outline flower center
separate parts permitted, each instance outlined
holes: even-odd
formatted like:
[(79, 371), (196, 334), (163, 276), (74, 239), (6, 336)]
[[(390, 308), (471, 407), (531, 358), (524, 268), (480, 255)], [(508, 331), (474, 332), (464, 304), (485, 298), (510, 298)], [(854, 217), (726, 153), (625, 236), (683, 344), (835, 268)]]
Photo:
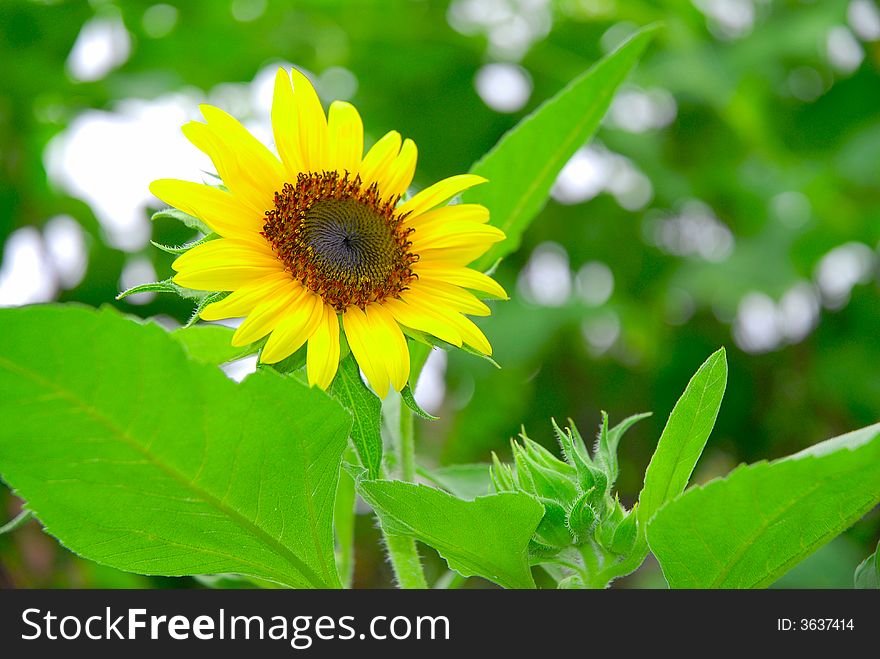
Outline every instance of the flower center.
[(394, 214), (399, 196), (382, 202), (376, 183), (364, 188), (360, 178), (326, 171), (299, 174), (296, 184), (286, 183), (281, 191), (275, 193), (275, 207), (267, 212), (262, 233), (292, 276), (341, 313), (352, 304), (364, 308), (371, 303), (398, 296), (415, 277), (410, 266), (418, 260), (418, 255), (411, 253), (408, 236), (413, 230), (402, 225), (404, 217)]

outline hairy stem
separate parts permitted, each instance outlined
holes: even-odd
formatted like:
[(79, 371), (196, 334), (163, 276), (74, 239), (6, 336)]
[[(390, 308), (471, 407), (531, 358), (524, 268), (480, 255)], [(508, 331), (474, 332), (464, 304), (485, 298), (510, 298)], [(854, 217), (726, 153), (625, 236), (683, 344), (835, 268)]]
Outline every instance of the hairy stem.
[[(415, 540), (411, 537), (385, 533), (386, 546), (399, 587), (406, 589), (424, 589), (428, 587), (423, 571)], [(400, 439), (398, 449), (398, 461), (401, 472), (401, 480), (408, 482), (414, 481), (416, 472), (415, 461), (414, 428), (413, 412), (401, 400), (400, 407)]]

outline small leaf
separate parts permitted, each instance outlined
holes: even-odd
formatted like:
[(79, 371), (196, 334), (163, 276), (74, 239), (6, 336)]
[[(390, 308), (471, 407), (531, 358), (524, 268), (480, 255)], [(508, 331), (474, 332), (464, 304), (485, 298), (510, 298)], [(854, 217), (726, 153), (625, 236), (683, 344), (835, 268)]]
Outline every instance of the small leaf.
[(433, 336), (410, 328), (403, 328), (406, 335), (414, 340), (429, 346), (439, 348), (448, 351), (459, 350), (480, 358), (488, 362), (498, 369), (502, 368), (490, 355), (486, 355), (479, 351), (465, 344), (461, 346), (455, 346)]
[(151, 218), (151, 221), (166, 219), (174, 220), (182, 223), (187, 227), (208, 235), (212, 233), (211, 228), (200, 219), (175, 208), (167, 208), (154, 213)]
[(362, 381), (358, 367), (353, 357), (349, 356), (340, 363), (338, 372), (329, 390), (330, 395), (337, 400), (350, 412), (353, 422), (351, 430), (351, 438), (362, 464), (371, 478), (378, 478), (381, 469), (383, 448), (380, 430), (381, 414), (381, 401)]
[(410, 536), (434, 548), (447, 562), (450, 568), (465, 576), (481, 576), (507, 588), (535, 588), (528, 561), (528, 544), (544, 514), (543, 506), (525, 493), (504, 493), (480, 497), (470, 501), (464, 501), (444, 492), (430, 487), (397, 481), (375, 480), (360, 480), (359, 492), (375, 511), (385, 532)]
[(663, 507), (648, 524), (647, 537), (651, 549), (657, 557), (669, 584), (675, 588), (758, 588), (767, 586), (821, 546), (848, 528), (880, 502), (880, 423), (817, 445), (810, 450), (771, 463), (763, 462), (737, 468), (726, 477), (689, 490)]
[(406, 406), (419, 416), (427, 420), (437, 420), (439, 417), (431, 415), (422, 409), (415, 399), (415, 398), (409, 383), (407, 383), (401, 392), (402, 399)]
[(655, 27), (648, 27), (638, 32), (543, 104), (500, 139), (496, 146), (471, 168), (471, 173), (486, 177), (489, 182), (464, 192), (462, 198), (465, 202), (482, 204), (490, 210), (491, 222), (506, 233), (507, 239), (496, 244), (472, 266), (479, 270), (485, 270), (518, 247), (523, 233), (545, 204), (558, 173), (579, 148), (592, 137), (609, 107), (618, 88), (633, 68), (653, 35)]
[(0, 468), (3, 480), (23, 498), (48, 532), (81, 556), (127, 571), (170, 576), (227, 573), (242, 574), (294, 587), (338, 587), (332, 536), (332, 512), (340, 463), (351, 419), (339, 405), (322, 392), (268, 372), (257, 372), (236, 385), (217, 368), (188, 359), (181, 345), (155, 323), (137, 323), (107, 308), (97, 311), (75, 306), (34, 306), (0, 311), (4, 337), (0, 347), (0, 414)]
[(644, 485), (639, 498), (639, 514), (644, 526), (664, 503), (674, 498), (684, 490), (713, 428), (726, 387), (727, 377), (727, 366), (725, 349), (721, 348), (710, 356), (698, 370), (691, 380), (672, 411), (645, 474)]
[(121, 300), (131, 295), (146, 292), (173, 293), (188, 299), (203, 300), (210, 296), (210, 292), (191, 289), (186, 288), (174, 283), (172, 278), (156, 282), (147, 283), (132, 287), (120, 293), (116, 297), (117, 300)]
[(880, 543), (876, 551), (860, 564), (856, 569), (854, 576), (855, 588), (860, 589), (880, 589)]
[(178, 246), (170, 246), (150, 240), (151, 244), (162, 251), (172, 254), (181, 254), (195, 247), (210, 241), (220, 238), (219, 234), (211, 233), (195, 241)]
[(194, 360), (218, 366), (256, 353), (264, 342), (263, 340), (241, 347), (232, 346), (231, 340), (235, 330), (221, 325), (197, 325), (173, 330), (169, 335), (183, 346), (189, 356)]

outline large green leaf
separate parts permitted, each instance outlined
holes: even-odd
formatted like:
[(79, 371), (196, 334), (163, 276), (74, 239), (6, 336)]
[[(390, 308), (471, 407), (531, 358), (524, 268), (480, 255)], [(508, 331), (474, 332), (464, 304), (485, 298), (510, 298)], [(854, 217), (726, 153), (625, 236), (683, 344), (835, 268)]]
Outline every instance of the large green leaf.
[(95, 311), (77, 307), (34, 307), (0, 311), (4, 339), (0, 347), (0, 417), (0, 473), (51, 533), (72, 550), (88, 558), (121, 569), (145, 574), (182, 575), (206, 573), (238, 573), (297, 587), (338, 587), (333, 553), (332, 518), (338, 470), (350, 423), (349, 415), (325, 394), (268, 371), (256, 373), (237, 386), (217, 369), (188, 359), (180, 345), (155, 323), (140, 324), (108, 310)]
[(638, 32), (613, 52), (607, 55), (506, 133), (491, 151), (473, 165), (471, 172), (486, 177), (490, 182), (464, 192), (463, 201), (483, 204), (490, 210), (491, 222), (507, 233), (507, 238), (494, 246), (476, 262), (474, 267), (485, 270), (502, 257), (516, 250), (527, 227), (544, 206), (558, 173), (579, 148), (593, 136), (609, 107), (616, 91), (633, 68), (652, 37), (655, 27), (648, 27)]
[(767, 586), (818, 548), (846, 529), (880, 502), (880, 423), (867, 428), (830, 440), (808, 450), (781, 460), (739, 467), (726, 477), (689, 490), (662, 508), (648, 525), (647, 536), (649, 544), (659, 561), (670, 586), (680, 588), (746, 588)]
[(662, 505), (680, 494), (685, 488), (713, 428), (726, 387), (727, 377), (727, 366), (725, 349), (721, 348), (710, 356), (694, 375), (672, 411), (645, 474), (644, 486), (639, 496), (639, 519), (646, 524)]
[(381, 417), (381, 401), (364, 383), (360, 376), (359, 368), (353, 356), (349, 356), (340, 362), (337, 374), (328, 392), (349, 411), (352, 417), (351, 438), (362, 465), (366, 468), (370, 478), (378, 478), (382, 463), (383, 447), (380, 429)]
[(170, 336), (181, 343), (189, 356), (194, 360), (216, 365), (220, 365), (256, 353), (263, 341), (240, 347), (233, 346), (231, 340), (235, 330), (221, 325), (206, 324), (180, 328), (171, 332)]
[(360, 480), (359, 491), (376, 512), (386, 533), (408, 535), (436, 549), (452, 569), (465, 576), (481, 576), (507, 588), (535, 588), (528, 561), (528, 543), (543, 515), (543, 506), (530, 496), (522, 493), (505, 493), (477, 498), (471, 501), (464, 501), (442, 491), (430, 487), (397, 481)]

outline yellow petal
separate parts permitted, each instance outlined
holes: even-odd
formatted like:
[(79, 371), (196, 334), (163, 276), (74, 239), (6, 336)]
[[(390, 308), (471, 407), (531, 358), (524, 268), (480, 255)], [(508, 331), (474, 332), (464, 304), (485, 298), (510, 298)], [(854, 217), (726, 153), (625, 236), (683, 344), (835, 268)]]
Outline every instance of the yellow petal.
[(235, 290), (247, 284), (282, 270), (282, 264), (262, 247), (250, 242), (222, 238), (194, 247), (176, 259), (172, 264), (172, 268), (178, 272), (173, 279), (177, 284), (191, 289), (220, 291)]
[(474, 222), (483, 224), (489, 221), (489, 211), (484, 205), (464, 203), (445, 206), (414, 216), (410, 215), (405, 220), (405, 224), (416, 229), (431, 226), (436, 223), (443, 224), (453, 222)]
[(250, 283), (236, 290), (222, 300), (207, 305), (199, 314), (202, 319), (209, 321), (246, 316), (259, 304), (273, 297), (277, 291), (285, 287), (292, 280), (287, 272), (278, 272)]
[(463, 191), (478, 184), (484, 183), (488, 180), (480, 176), (469, 174), (463, 174), (450, 177), (432, 185), (417, 194), (398, 208), (398, 214), (404, 214), (408, 213), (414, 216), (427, 211), (444, 202)]
[(306, 293), (289, 306), (273, 331), (261, 352), (260, 361), (264, 363), (276, 363), (288, 357), (298, 350), (314, 333), (323, 317), (323, 301), (317, 296), (310, 292)]
[(233, 346), (243, 346), (253, 342), (272, 332), (291, 307), (298, 302), (301, 297), (311, 294), (301, 287), (299, 283), (291, 280), (288, 285), (279, 290), (269, 299), (256, 306), (253, 311), (249, 314), (233, 335), (231, 342)]
[(492, 355), (492, 347), (488, 340), (480, 329), (470, 320), (460, 314), (455, 313), (450, 315), (450, 320), (454, 323), (464, 342), (475, 348), (486, 355)]
[(383, 399), (387, 396), (390, 385), (389, 375), (381, 351), (376, 344), (372, 329), (365, 313), (356, 306), (350, 306), (342, 316), (346, 339), (357, 362), (376, 394)]
[(202, 268), (226, 265), (248, 265), (272, 267), (276, 269), (281, 269), (281, 264), (271, 251), (269, 244), (260, 245), (249, 241), (245, 241), (228, 238), (219, 238), (195, 246), (176, 258), (171, 267), (176, 271), (197, 270)]
[(461, 337), (455, 328), (441, 316), (437, 314), (427, 305), (409, 302), (417, 296), (410, 296), (408, 300), (389, 299), (383, 302), (383, 306), (389, 311), (400, 324), (418, 331), (426, 333), (453, 345), (460, 347), (462, 343)]
[(491, 313), (489, 307), (470, 292), (460, 287), (436, 280), (417, 280), (410, 285), (411, 295), (420, 297), (424, 296), (428, 303), (434, 302), (450, 306), (463, 313), (480, 316), (487, 316)]
[[(363, 159), (360, 169), (360, 174), (364, 187), (367, 187), (382, 177), (399, 152), (401, 144), (401, 135), (396, 131), (390, 131), (372, 146)], [(381, 189), (382, 198), (387, 198)]]
[(278, 271), (278, 266), (269, 267), (249, 265), (218, 265), (177, 273), (173, 278), (174, 282), (183, 287), (197, 290), (214, 291), (233, 291), (246, 285)]
[(410, 356), (406, 340), (399, 326), (391, 313), (380, 304), (372, 304), (366, 307), (366, 314), (372, 333), (374, 344), (384, 359), (386, 368), (392, 385), (396, 391), (401, 391), (408, 381), (410, 366)]
[(363, 153), (363, 126), (361, 118), (356, 110), (351, 104), (340, 101), (335, 101), (330, 105), (328, 127), (328, 154), (327, 169), (342, 172), (349, 172), (353, 179), (359, 170)]
[(442, 223), (434, 222), (427, 226), (416, 229), (409, 237), (415, 251), (418, 252), (423, 249), (433, 249), (471, 247), (475, 244), (492, 244), (504, 240), (506, 236), (503, 231), (489, 224), (482, 224), (471, 222), (456, 222)]
[(300, 146), (298, 119), (290, 75), (284, 68), (280, 68), (276, 74), (271, 115), (272, 126), (276, 148), (286, 168), (289, 179), (295, 182), (297, 174), (306, 170)]
[(216, 187), (192, 182), (169, 179), (159, 179), (150, 184), (151, 193), (166, 203), (205, 222), (211, 229), (222, 236), (265, 243), (265, 239), (260, 235), (263, 225), (263, 218), (237, 200), (235, 196)]
[(338, 317), (334, 309), (328, 305), (323, 305), (322, 319), (314, 333), (308, 341), (307, 354), (307, 371), (309, 382), (312, 386), (317, 386), (324, 390), (331, 384), (337, 372), (340, 354), (339, 323)]
[(294, 67), (291, 72), (298, 125), (298, 133), (304, 171), (320, 172), (327, 169), (327, 122), (322, 105), (314, 88), (306, 76)]
[(415, 143), (409, 139), (405, 139), (397, 157), (388, 167), (378, 180), (379, 189), (383, 199), (404, 195), (412, 180), (415, 172), (417, 160), (417, 149)]
[(280, 190), (285, 178), (284, 169), (276, 157), (236, 120), (223, 111), (204, 104), (201, 109), (209, 124), (191, 122), (183, 126), (183, 132), (192, 143), (206, 153), (212, 160), (219, 174), (230, 191), (260, 214), (273, 207), (275, 191)]
[(503, 288), (491, 278), (484, 274), (466, 267), (457, 267), (424, 261), (418, 261), (413, 268), (420, 278), (427, 280), (437, 280), (463, 287), (468, 289), (486, 292), (496, 297), (507, 299), (507, 295)]
[(441, 264), (447, 267), (466, 266), (487, 252), (491, 248), (492, 243), (476, 243), (478, 244), (465, 247), (454, 248), (428, 249), (422, 249), (418, 252), (420, 257), (420, 262), (427, 264)]

